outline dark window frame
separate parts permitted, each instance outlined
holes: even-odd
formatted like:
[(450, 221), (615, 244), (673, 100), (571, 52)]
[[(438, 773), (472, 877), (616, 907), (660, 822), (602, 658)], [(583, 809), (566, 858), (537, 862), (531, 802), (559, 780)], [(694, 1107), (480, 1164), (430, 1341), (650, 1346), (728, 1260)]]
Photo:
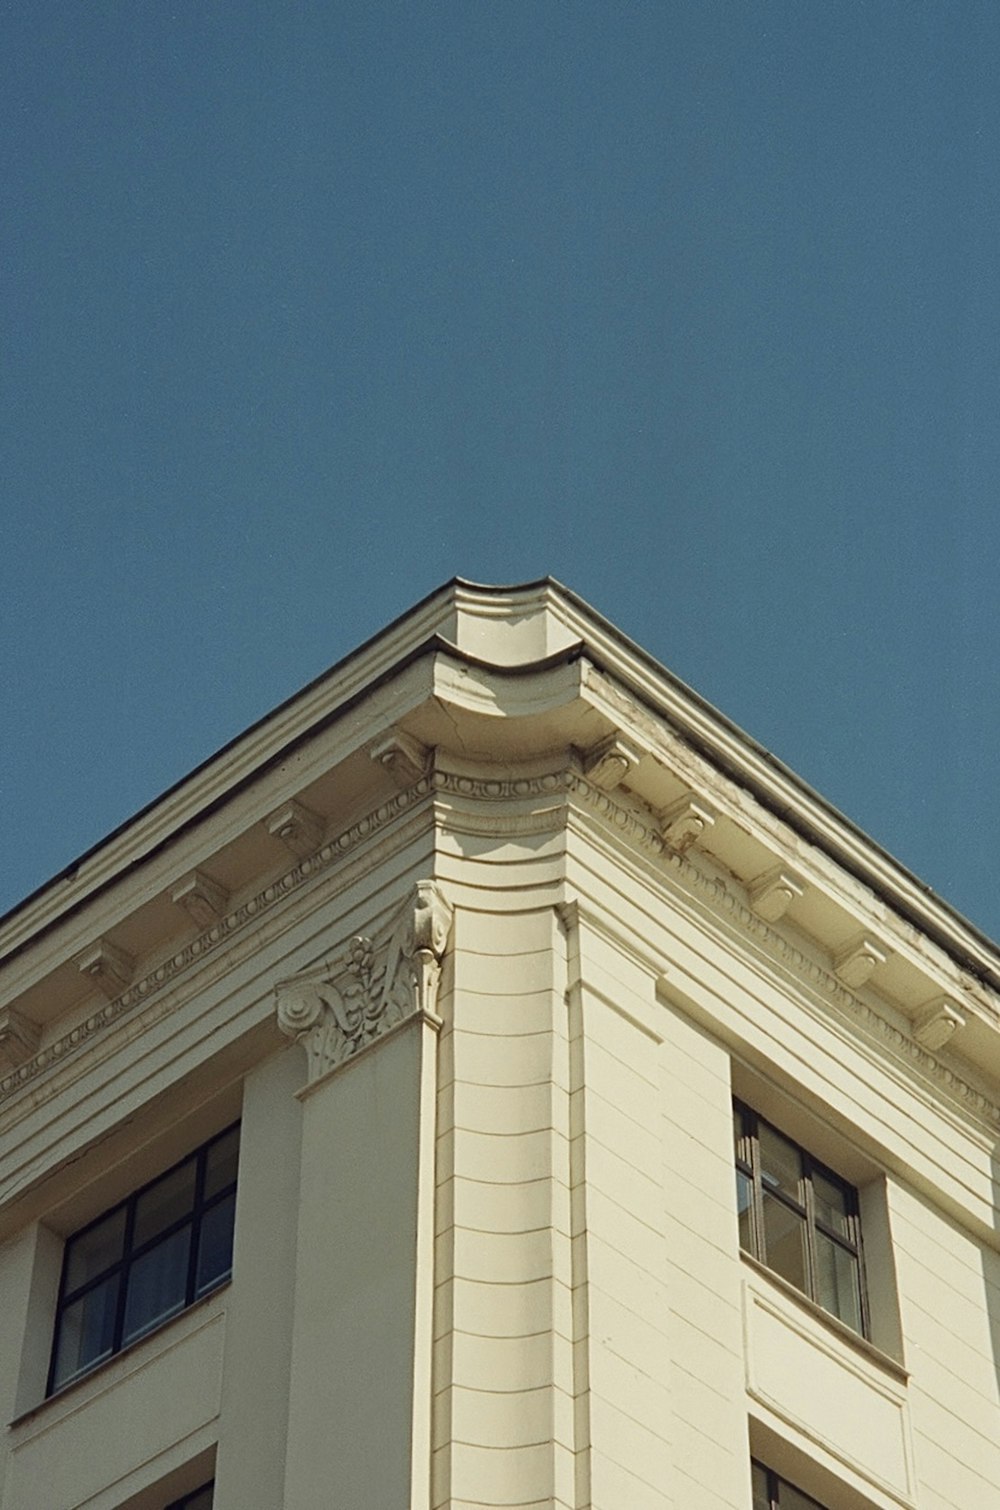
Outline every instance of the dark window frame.
[[(734, 1118), (739, 1118), (741, 1130), (736, 1140), (735, 1167), (750, 1182), (750, 1233), (752, 1246), (744, 1250), (783, 1279), (825, 1312), (865, 1339), (870, 1338), (870, 1322), (863, 1254), (858, 1189), (815, 1157), (810, 1152), (748, 1104), (733, 1097)], [(765, 1127), (797, 1151), (800, 1163), (797, 1200), (771, 1182), (767, 1184), (766, 1194), (803, 1220), (805, 1240), (805, 1287), (797, 1285), (768, 1263), (764, 1213), (765, 1183), (761, 1173), (760, 1128)], [(822, 1302), (818, 1277), (817, 1232), (851, 1258), (856, 1266), (860, 1330)], [(814, 1187), (817, 1175), (843, 1194), (847, 1232), (840, 1232), (817, 1216)]]
[(751, 1459), (751, 1466), (766, 1475), (766, 1490), (768, 1498), (768, 1510), (783, 1510), (781, 1496), (782, 1487), (786, 1488), (808, 1501), (813, 1510), (826, 1510), (823, 1505), (796, 1485), (785, 1479), (759, 1460)]
[[(231, 1267), (199, 1291), (197, 1278), (203, 1226), (206, 1216), (235, 1194), (238, 1182), (239, 1146), (238, 1142), (236, 1175), (205, 1198), (206, 1167), (211, 1149), (242, 1125), (236, 1120), (68, 1237), (64, 1249), (45, 1398), (62, 1392), (170, 1322), (231, 1280)], [(130, 1273), (133, 1265), (189, 1225), (191, 1229), (183, 1305), (126, 1341), (124, 1337)], [(116, 1276), (118, 1283), (111, 1350), (56, 1384), (56, 1374), (63, 1321), (69, 1308)], [(195, 1164), (194, 1194), (187, 1209), (140, 1244), (134, 1244), (134, 1228), (138, 1203), (152, 1189), (191, 1163)], [(120, 1256), (69, 1290), (67, 1284), (75, 1244), (122, 1210), (125, 1214)]]

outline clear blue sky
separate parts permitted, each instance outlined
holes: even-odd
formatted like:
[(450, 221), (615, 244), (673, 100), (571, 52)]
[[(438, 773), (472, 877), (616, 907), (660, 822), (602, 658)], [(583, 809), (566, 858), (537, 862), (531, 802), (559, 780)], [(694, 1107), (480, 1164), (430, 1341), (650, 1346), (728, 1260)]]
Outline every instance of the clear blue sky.
[(2, 209), (0, 684), (1, 910), (18, 900), (261, 714), (451, 574), (498, 583), (552, 573), (573, 587), (797, 771), (983, 929), (1000, 935), (1000, 646), (996, 610), (1000, 467), (1000, 7), (995, 0), (562, 0), (343, 0), (284, 5), (241, 0), (68, 4), (7, 0), (0, 76), (0, 205)]

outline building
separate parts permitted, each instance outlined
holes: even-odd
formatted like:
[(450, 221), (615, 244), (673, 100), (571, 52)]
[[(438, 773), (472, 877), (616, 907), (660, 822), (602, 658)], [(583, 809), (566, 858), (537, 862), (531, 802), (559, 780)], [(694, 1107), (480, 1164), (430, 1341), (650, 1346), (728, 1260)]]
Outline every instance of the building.
[(509, 590), (450, 583), (256, 726), (9, 915), (0, 930), (0, 1510), (482, 1510), (987, 1510), (1000, 1504), (1000, 1279), (996, 1151), (1000, 1117), (1000, 955), (991, 945), (790, 773), (573, 595), (549, 580)]

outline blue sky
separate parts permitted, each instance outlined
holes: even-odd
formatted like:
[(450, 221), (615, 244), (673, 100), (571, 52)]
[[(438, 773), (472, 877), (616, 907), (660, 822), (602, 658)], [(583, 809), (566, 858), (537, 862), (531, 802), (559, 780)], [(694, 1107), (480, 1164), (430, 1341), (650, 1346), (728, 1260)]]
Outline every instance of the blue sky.
[(0, 87), (3, 276), (0, 315), (0, 634), (1, 909), (10, 906), (280, 700), (453, 573), (493, 583), (557, 575), (783, 759), (982, 929), (1000, 935), (996, 573), (1000, 468), (1000, 9), (993, 0), (733, 0), (259, 3), (249, 0), (71, 6), (7, 0)]

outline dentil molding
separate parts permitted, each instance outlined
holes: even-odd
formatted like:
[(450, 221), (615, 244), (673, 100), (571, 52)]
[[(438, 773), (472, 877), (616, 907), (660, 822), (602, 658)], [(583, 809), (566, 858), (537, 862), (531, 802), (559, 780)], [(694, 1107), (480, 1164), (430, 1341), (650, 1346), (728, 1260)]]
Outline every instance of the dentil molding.
[(275, 985), (278, 1028), (307, 1048), (309, 1086), (351, 1060), (406, 1021), (417, 1017), (439, 1028), (436, 1008), (443, 957), (451, 924), (452, 910), (434, 881), (418, 881), (383, 945), (362, 934), (351, 939), (341, 960), (299, 973)]

